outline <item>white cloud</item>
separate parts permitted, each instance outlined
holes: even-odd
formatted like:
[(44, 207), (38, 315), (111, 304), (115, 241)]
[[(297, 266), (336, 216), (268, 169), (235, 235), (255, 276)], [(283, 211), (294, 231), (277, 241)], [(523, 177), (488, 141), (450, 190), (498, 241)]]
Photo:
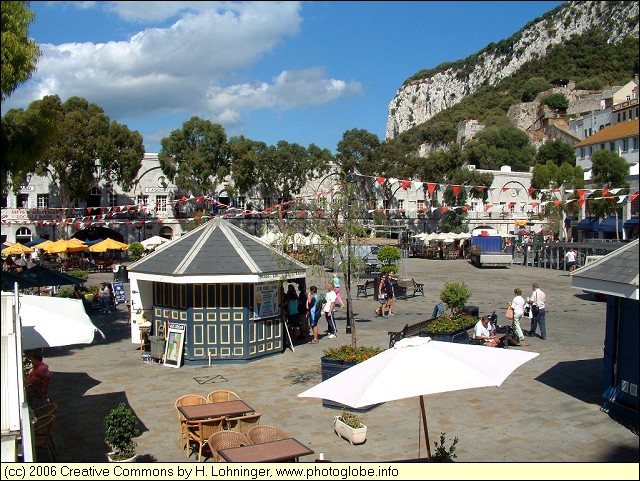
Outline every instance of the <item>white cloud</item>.
[[(299, 2), (109, 2), (106, 8), (128, 21), (158, 21), (180, 16), (167, 27), (149, 27), (132, 36), (129, 40), (100, 43), (41, 44), (42, 53), (37, 71), (31, 80), (12, 95), (3, 107), (26, 107), (31, 101), (55, 93), (65, 100), (71, 96), (80, 96), (103, 107), (108, 115), (114, 119), (147, 115), (196, 111), (209, 118), (236, 124), (242, 122), (242, 113), (262, 108), (288, 109), (331, 102), (341, 97), (361, 93), (361, 84), (328, 78), (321, 68), (282, 72), (269, 85), (262, 79), (234, 84), (240, 71), (245, 75), (254, 64), (270, 53), (288, 37), (294, 37), (299, 31), (302, 20)], [(95, 8), (94, 2), (81, 2), (75, 8)]]

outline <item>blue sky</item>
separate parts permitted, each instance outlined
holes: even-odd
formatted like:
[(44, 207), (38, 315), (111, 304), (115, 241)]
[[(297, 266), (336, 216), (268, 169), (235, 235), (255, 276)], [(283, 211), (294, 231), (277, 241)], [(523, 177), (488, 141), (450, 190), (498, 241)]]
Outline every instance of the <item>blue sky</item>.
[(221, 124), (229, 137), (240, 135), (272, 145), (282, 140), (307, 146), (312, 143), (334, 152), (345, 131), (363, 128), (384, 140), (388, 105), (404, 81), (416, 72), (469, 56), (491, 43), (507, 38), (528, 23), (562, 3), (555, 1), (483, 2), (210, 2), (30, 2), (36, 16), (29, 33), (43, 50), (35, 75), (2, 104), (2, 112), (14, 107), (26, 108), (31, 101), (56, 93), (63, 100), (77, 95), (101, 106), (109, 117), (141, 133), (147, 152), (159, 152), (161, 139), (194, 115)]

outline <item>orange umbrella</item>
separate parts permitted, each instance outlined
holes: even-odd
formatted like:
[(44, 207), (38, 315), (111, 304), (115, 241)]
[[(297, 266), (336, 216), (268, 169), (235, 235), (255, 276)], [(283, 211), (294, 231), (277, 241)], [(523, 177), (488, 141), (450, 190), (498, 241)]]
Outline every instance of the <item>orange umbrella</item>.
[(72, 252), (79, 252), (88, 249), (88, 246), (81, 241), (74, 238), (69, 240), (61, 239), (56, 241), (49, 245), (44, 247), (44, 250), (51, 254), (57, 253)]
[(98, 243), (93, 245), (88, 248), (91, 252), (105, 252), (108, 250), (127, 250), (130, 245), (122, 243), (110, 238), (108, 238)]
[(25, 253), (34, 253), (33, 249), (30, 248), (20, 243), (16, 243), (7, 247), (1, 251), (2, 254), (6, 254), (19, 255)]

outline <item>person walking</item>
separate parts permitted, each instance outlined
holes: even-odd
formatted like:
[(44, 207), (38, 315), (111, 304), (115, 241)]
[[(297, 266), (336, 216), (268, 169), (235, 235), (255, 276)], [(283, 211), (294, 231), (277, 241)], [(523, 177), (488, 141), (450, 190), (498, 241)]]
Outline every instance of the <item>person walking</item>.
[(532, 284), (533, 291), (530, 298), (528, 300), (528, 304), (530, 305), (532, 318), (530, 331), (526, 334), (530, 337), (535, 337), (538, 324), (540, 327), (540, 337), (542, 340), (546, 340), (546, 296), (537, 283)]
[(522, 292), (520, 288), (514, 288), (514, 297), (511, 302), (511, 307), (513, 311), (513, 315), (512, 326), (515, 334), (518, 340), (518, 342), (522, 342), (525, 338), (520, 325), (520, 321), (524, 314), (524, 310), (526, 302), (522, 296)]
[(577, 254), (574, 248), (572, 247), (571, 246), (565, 255), (566, 265), (569, 272), (574, 272), (572, 271), (576, 270), (577, 264)]
[(336, 304), (336, 294), (334, 290), (334, 284), (330, 280), (327, 284), (327, 293), (325, 297), (325, 301), (323, 309), (328, 326), (328, 338), (332, 339), (337, 337), (337, 331), (334, 316), (334, 312)]
[(311, 344), (316, 344), (319, 342), (318, 337), (318, 324), (322, 311), (322, 301), (317, 291), (317, 286), (311, 286), (309, 291), (307, 304), (308, 306), (308, 316), (313, 338), (308, 342)]
[(109, 285), (105, 283), (101, 283), (98, 290), (97, 294), (98, 300), (100, 304), (102, 313), (110, 313), (111, 293)]
[(333, 289), (336, 294), (336, 306), (341, 308), (345, 306), (344, 305), (341, 295), (340, 290), (340, 279), (338, 274), (333, 272), (333, 276), (331, 281), (333, 285)]
[(387, 299), (386, 305), (387, 311), (387, 316), (395, 316), (392, 310), (393, 305), (395, 297), (395, 293), (394, 284), (395, 280), (394, 275), (394, 271), (389, 271), (387, 275), (386, 285)]
[(387, 301), (387, 291), (386, 280), (387, 274), (383, 273), (380, 278), (378, 285), (378, 297), (377, 301), (380, 305), (376, 308), (375, 313), (375, 317), (383, 317)]

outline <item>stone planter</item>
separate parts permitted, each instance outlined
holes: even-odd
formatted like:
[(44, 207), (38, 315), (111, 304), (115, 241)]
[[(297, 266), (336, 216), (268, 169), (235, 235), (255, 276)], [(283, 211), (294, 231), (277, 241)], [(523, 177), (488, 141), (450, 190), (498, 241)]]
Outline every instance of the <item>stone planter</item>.
[(450, 333), (445, 334), (441, 333), (433, 333), (426, 331), (422, 331), (420, 334), (421, 337), (429, 337), (433, 340), (438, 341), (467, 344), (468, 342), (467, 328), (462, 328)]
[(334, 430), (336, 434), (349, 441), (353, 445), (361, 444), (366, 441), (367, 427), (368, 426), (364, 425), (360, 428), (354, 428), (346, 424), (340, 420), (340, 416), (334, 416)]
[(125, 459), (114, 460), (113, 457), (114, 455), (119, 454), (115, 451), (111, 452), (107, 452), (108, 461), (111, 462), (116, 462), (131, 463), (136, 462), (137, 454), (134, 454), (132, 457)]

